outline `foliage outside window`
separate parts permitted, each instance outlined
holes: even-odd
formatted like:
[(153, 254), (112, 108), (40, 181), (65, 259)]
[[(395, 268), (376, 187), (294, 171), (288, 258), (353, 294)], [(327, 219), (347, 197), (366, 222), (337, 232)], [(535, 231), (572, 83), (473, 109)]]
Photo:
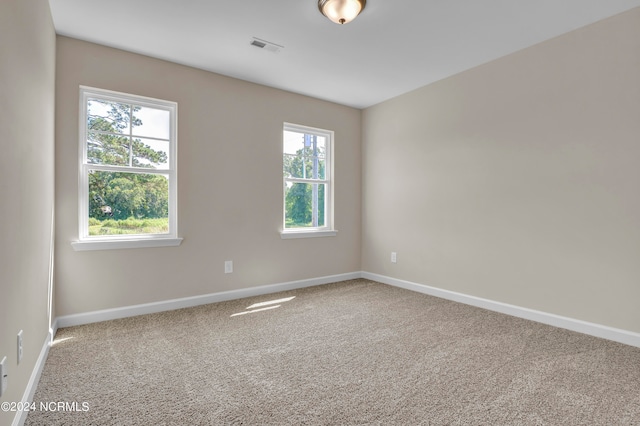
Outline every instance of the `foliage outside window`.
[(284, 186), (284, 215), (283, 234), (297, 232), (312, 232), (331, 231), (332, 227), (331, 193), (332, 189), (331, 172), (331, 152), (333, 136), (333, 132), (325, 130), (285, 123), (283, 133), (283, 164)]
[(176, 125), (177, 105), (172, 102), (85, 87), (81, 87), (80, 143), (81, 147), (79, 208), (80, 220), (80, 241), (126, 241), (176, 238), (176, 178), (176, 150), (177, 139)]

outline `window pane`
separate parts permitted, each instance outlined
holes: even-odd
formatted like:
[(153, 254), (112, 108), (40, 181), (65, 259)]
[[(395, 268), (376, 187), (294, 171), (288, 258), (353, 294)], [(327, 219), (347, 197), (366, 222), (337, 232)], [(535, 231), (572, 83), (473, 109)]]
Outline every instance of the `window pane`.
[(323, 158), (313, 157), (307, 161), (307, 178), (316, 179), (325, 179), (325, 161)]
[(324, 154), (326, 151), (326, 138), (321, 136), (317, 136), (317, 140), (316, 144), (318, 151), (319, 154), (324, 155)]
[(169, 141), (160, 141), (153, 139), (133, 139), (132, 146), (133, 157), (132, 160), (132, 166), (137, 167), (142, 167), (158, 169), (169, 169)]
[(168, 218), (169, 192), (168, 177), (164, 175), (98, 171), (89, 170), (89, 235), (148, 234), (164, 234), (169, 232)]
[(325, 184), (287, 183), (285, 187), (285, 228), (312, 227), (321, 227), (325, 225)]
[(133, 115), (134, 117), (134, 125), (132, 131), (133, 134), (137, 136), (164, 139), (170, 139), (170, 111), (146, 107), (135, 106)]
[(129, 133), (130, 117), (131, 105), (95, 99), (88, 99), (87, 104), (87, 125), (89, 130), (116, 133)]
[(301, 156), (289, 155), (285, 154), (283, 160), (283, 168), (284, 176), (288, 177), (310, 179), (316, 179), (325, 180), (326, 160), (322, 157), (315, 157), (311, 155), (307, 156), (303, 155)]
[(304, 148), (304, 135), (303, 133), (288, 131), (285, 130), (283, 133), (283, 140), (284, 144), (283, 151), (286, 154), (292, 154), (297, 155), (300, 150)]
[(105, 134), (89, 132), (87, 136), (87, 161), (91, 164), (100, 164), (120, 166), (128, 166), (130, 154), (130, 139), (125, 136), (120, 136), (109, 134)]
[(283, 144), (283, 150), (284, 154), (303, 155), (313, 155), (314, 151), (316, 155), (325, 155), (326, 151), (326, 137), (289, 131), (284, 130)]
[(283, 160), (283, 168), (284, 176), (287, 177), (304, 178), (304, 170), (302, 166), (302, 160), (299, 156), (285, 154)]

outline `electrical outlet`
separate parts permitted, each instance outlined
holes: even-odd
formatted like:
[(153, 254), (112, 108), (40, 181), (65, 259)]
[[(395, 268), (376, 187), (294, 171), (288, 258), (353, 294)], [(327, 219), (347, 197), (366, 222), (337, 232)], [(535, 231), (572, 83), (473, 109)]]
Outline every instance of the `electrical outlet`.
[(234, 272), (233, 271), (233, 261), (225, 261), (225, 272), (226, 274)]
[(18, 365), (21, 361), (23, 356), (23, 330), (20, 330), (20, 331), (17, 336), (17, 359)]
[(397, 263), (397, 253), (395, 252), (391, 252), (391, 262), (393, 263)]
[(7, 386), (7, 379), (8, 375), (7, 368), (7, 360), (6, 355), (0, 362), (0, 397), (5, 393)]

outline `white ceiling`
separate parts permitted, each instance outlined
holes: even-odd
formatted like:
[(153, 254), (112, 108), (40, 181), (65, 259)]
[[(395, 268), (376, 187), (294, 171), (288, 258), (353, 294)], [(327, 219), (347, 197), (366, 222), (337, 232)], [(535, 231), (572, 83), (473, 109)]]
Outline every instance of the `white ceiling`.
[[(640, 5), (640, 0), (368, 0), (365, 10), (356, 20), (343, 26), (335, 25), (319, 13), (315, 0), (49, 0), (56, 30), (59, 34), (147, 55), (241, 79), (359, 108), (364, 108), (478, 65)], [(285, 47), (278, 53), (272, 53), (249, 45), (254, 36)]]

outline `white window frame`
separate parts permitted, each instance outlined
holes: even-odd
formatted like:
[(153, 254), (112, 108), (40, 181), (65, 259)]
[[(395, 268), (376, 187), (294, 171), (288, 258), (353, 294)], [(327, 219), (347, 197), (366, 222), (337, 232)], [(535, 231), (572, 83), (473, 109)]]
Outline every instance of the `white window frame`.
[[(294, 178), (283, 177), (283, 189), (282, 200), (283, 204), (282, 215), (282, 227), (280, 233), (282, 239), (322, 237), (336, 236), (338, 231), (334, 228), (334, 171), (333, 167), (334, 163), (334, 131), (285, 122), (283, 126), (283, 139), (282, 143), (283, 159), (283, 167), (284, 165), (284, 132), (287, 131), (310, 134), (326, 138), (325, 179), (316, 179)], [(324, 226), (318, 227), (311, 227), (289, 228), (285, 228), (286, 218), (286, 186), (288, 182), (291, 183), (312, 183), (325, 184), (325, 201)]]
[[(79, 131), (79, 178), (78, 207), (79, 239), (71, 244), (76, 251), (170, 246), (179, 246), (183, 239), (178, 237), (177, 222), (177, 103), (168, 101), (85, 86), (80, 86)], [(87, 158), (87, 103), (89, 98), (95, 98), (103, 100), (136, 105), (169, 111), (170, 115), (170, 131), (168, 169), (152, 169), (124, 166), (116, 166), (100, 164), (89, 164)], [(142, 172), (150, 174), (159, 174), (168, 176), (169, 197), (168, 202), (169, 232), (165, 234), (149, 234), (90, 236), (88, 231), (89, 213), (89, 170), (121, 172)]]

